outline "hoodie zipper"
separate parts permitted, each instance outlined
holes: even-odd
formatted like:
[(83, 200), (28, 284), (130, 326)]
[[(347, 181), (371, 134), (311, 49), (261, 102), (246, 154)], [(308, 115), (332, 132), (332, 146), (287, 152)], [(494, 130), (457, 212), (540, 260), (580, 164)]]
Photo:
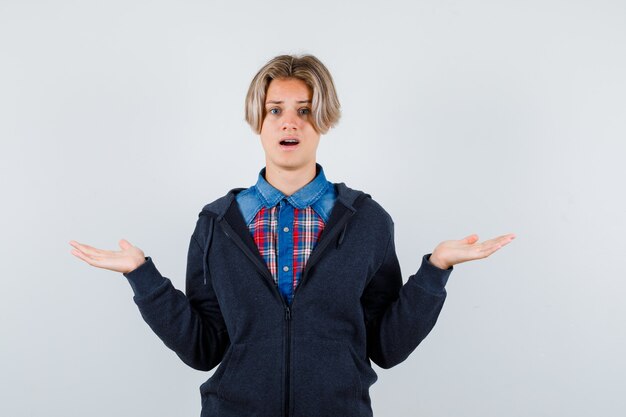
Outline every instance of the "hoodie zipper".
[[(266, 265), (263, 264), (254, 256), (228, 223), (224, 220), (225, 233), (249, 258), (265, 276), (270, 278), (275, 293), (281, 301), (284, 308), (286, 327), (286, 344), (285, 367), (285, 379), (284, 383), (285, 389), (283, 416), (289, 417), (290, 397), (291, 361), (291, 332), (292, 310), (296, 292), (308, 274), (311, 265), (310, 261), (316, 259), (319, 255), (330, 243), (341, 229), (341, 235), (340, 239), (342, 240), (345, 233), (345, 227), (349, 218), (354, 214), (354, 210), (343, 215), (343, 216), (336, 225), (330, 235), (328, 235), (316, 246), (308, 260), (302, 275), (296, 286), (292, 297), (291, 304), (287, 304), (274, 281)], [(231, 236), (231, 232), (235, 237)]]
[(289, 416), (290, 382), (291, 348), (291, 310), (289, 306), (285, 302), (285, 316), (286, 324), (287, 332), (286, 330), (287, 344), (287, 352), (285, 358), (285, 387), (284, 416), (287, 417)]
[(225, 235), (232, 240), (249, 258), (257, 267), (270, 281), (275, 293), (282, 304), (284, 311), (284, 316), (286, 324), (286, 344), (285, 367), (285, 377), (284, 384), (285, 388), (284, 405), (283, 413), (284, 417), (289, 417), (290, 380), (291, 342), (291, 309), (284, 299), (266, 266), (259, 261), (249, 250), (230, 226), (225, 220), (223, 223)]
[[(287, 349), (285, 360), (285, 390), (286, 388), (284, 407), (284, 416), (287, 417), (290, 415), (289, 410), (290, 388), (291, 349), (291, 329), (292, 309), (295, 298), (296, 292), (306, 277), (309, 270), (308, 266), (310, 265), (307, 259), (307, 264), (304, 271), (294, 290), (290, 306), (285, 302), (282, 296), (280, 297), (284, 304), (285, 310)], [(351, 212), (344, 215), (338, 224), (335, 230), (342, 228), (343, 229), (341, 238), (343, 241), (343, 235), (345, 232), (345, 227), (343, 227), (347, 222), (348, 218), (355, 213)], [(335, 237), (336, 233), (326, 238), (322, 241), (317, 249), (318, 253), (322, 252)], [(278, 291), (277, 287), (274, 288)]]

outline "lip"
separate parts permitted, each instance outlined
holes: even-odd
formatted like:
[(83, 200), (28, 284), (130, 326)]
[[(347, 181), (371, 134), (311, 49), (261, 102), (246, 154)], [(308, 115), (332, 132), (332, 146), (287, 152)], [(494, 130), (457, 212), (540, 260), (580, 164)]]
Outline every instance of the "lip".
[(293, 151), (299, 148), (299, 144), (293, 145), (281, 145), (279, 144), (280, 149), (284, 151)]
[[(292, 151), (298, 148), (301, 142), (300, 138), (296, 136), (285, 136), (280, 139), (278, 144), (281, 150), (288, 151)], [(294, 145), (283, 145), (279, 143), (282, 141), (287, 139), (293, 139), (298, 140), (298, 144)]]
[(285, 136), (280, 138), (279, 142), (285, 140), (290, 139), (294, 139), (299, 141), (300, 143), (301, 139), (299, 137), (295, 136)]

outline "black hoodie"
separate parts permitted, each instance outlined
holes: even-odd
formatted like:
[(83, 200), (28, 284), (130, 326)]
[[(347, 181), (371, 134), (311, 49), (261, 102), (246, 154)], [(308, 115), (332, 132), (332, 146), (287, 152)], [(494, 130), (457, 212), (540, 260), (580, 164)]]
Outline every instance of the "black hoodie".
[(134, 290), (134, 300), (145, 320), (166, 345), (192, 368), (209, 371), (219, 364), (213, 375), (201, 386), (202, 416), (223, 417), (261, 416), (266, 417), (372, 417), (369, 388), (378, 379), (370, 360), (383, 368), (390, 368), (405, 360), (435, 325), (446, 296), (445, 285), (453, 267), (443, 270), (428, 262), (429, 254), (424, 255), (419, 269), (404, 285), (394, 245), (394, 224), (388, 213), (366, 193), (349, 188), (343, 183), (335, 183), (337, 198), (328, 222), (306, 264), (290, 306), (282, 297), (242, 218), (234, 196), (244, 188), (236, 188), (202, 208), (190, 241), (186, 278), (186, 295), (173, 287), (170, 280), (161, 275), (150, 257), (138, 268), (125, 274)]

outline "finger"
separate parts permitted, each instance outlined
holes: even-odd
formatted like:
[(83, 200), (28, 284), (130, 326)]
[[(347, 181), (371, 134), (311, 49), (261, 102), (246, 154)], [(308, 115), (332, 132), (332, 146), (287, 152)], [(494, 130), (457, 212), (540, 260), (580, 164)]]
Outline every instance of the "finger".
[(497, 238), (493, 239), (493, 245), (497, 245), (498, 249), (508, 244), (514, 239), (514, 234), (513, 236), (509, 235), (504, 235)]
[(502, 241), (506, 241), (508, 242), (513, 240), (517, 236), (513, 233), (509, 233), (509, 234), (502, 235), (496, 238), (498, 240)]
[(479, 236), (476, 234), (472, 234), (462, 239), (463, 242), (468, 244), (472, 244), (476, 243), (479, 239)]
[(89, 250), (87, 245), (80, 244), (80, 243), (73, 240), (69, 242), (72, 247), (73, 245), (74, 249), (71, 253), (82, 259), (86, 261), (91, 259), (91, 255), (89, 255)]
[(485, 258), (489, 256), (499, 249), (502, 245), (493, 244), (489, 244), (491, 245), (485, 245), (481, 246), (478, 250), (478, 258)]
[(515, 239), (515, 235), (505, 235), (500, 239), (500, 243), (503, 247), (504, 246), (510, 243)]
[(501, 245), (509, 242), (512, 240), (510, 234), (506, 235), (499, 236), (488, 240), (487, 240), (481, 243), (486, 247), (490, 247), (494, 245)]
[(125, 239), (121, 239), (118, 244), (124, 250), (128, 249), (132, 247), (132, 244), (126, 240)]
[(81, 252), (77, 250), (73, 250), (72, 253), (76, 256), (83, 260), (87, 263), (92, 266), (108, 269), (113, 269), (110, 267), (116, 263), (110, 259), (104, 258), (96, 258), (88, 256)]
[(498, 237), (482, 243), (480, 249), (481, 254), (483, 257), (487, 257), (504, 246), (511, 242), (515, 238), (508, 235), (503, 235), (505, 236)]
[(75, 249), (71, 251), (71, 253), (80, 259), (91, 265), (94, 265), (94, 260), (79, 250)]
[(70, 241), (70, 244), (84, 253), (94, 252), (98, 250), (97, 249), (88, 245), (74, 241)]
[(502, 243), (497, 239), (499, 238), (495, 238), (480, 243), (476, 245), (475, 246), (480, 253), (484, 256), (485, 253), (492, 253), (492, 251), (500, 247)]
[(105, 257), (115, 256), (115, 252), (107, 250), (100, 249), (84, 244), (79, 243), (74, 241), (71, 241), (75, 243), (72, 246), (79, 250), (86, 255), (92, 258), (96, 258)]

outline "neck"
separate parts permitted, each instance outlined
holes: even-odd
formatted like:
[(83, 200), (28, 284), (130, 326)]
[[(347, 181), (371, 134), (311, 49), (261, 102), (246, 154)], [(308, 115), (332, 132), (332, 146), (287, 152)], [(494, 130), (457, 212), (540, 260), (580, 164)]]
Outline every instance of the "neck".
[(313, 163), (301, 168), (292, 170), (286, 170), (283, 168), (266, 164), (265, 178), (267, 182), (287, 196), (291, 195), (314, 179), (316, 175), (316, 167), (315, 163)]

